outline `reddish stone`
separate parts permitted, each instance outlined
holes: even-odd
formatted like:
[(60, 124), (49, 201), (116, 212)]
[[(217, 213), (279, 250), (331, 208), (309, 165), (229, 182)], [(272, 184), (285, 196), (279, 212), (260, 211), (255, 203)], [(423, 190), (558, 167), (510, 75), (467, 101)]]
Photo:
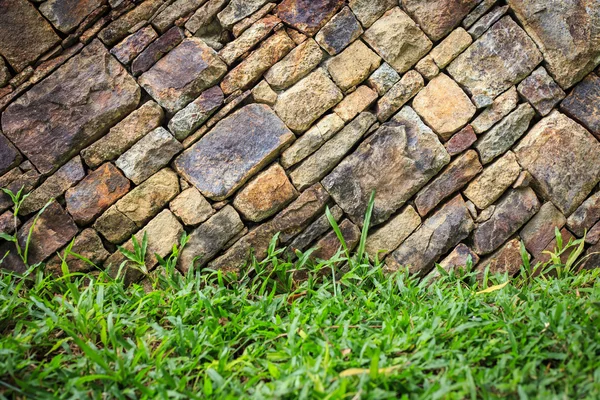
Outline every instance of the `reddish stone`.
[[(335, 232), (332, 231), (315, 244), (315, 251), (310, 255), (314, 259), (330, 260), (342, 247), (341, 243)], [(349, 220), (345, 219), (338, 225), (343, 238), (349, 251), (352, 251), (360, 239), (361, 232), (359, 228)]]
[(448, 153), (453, 156), (462, 152), (470, 147), (477, 139), (477, 137), (471, 125), (467, 125), (462, 129), (451, 137), (444, 145)]
[[(71, 249), (71, 254), (67, 256), (66, 260), (69, 272), (84, 272), (94, 270), (94, 265), (99, 267), (103, 261), (107, 259), (110, 254), (104, 247), (102, 241), (94, 229), (88, 228), (83, 231), (75, 238), (73, 246)], [(62, 261), (57, 254), (47, 262), (45, 270), (57, 276), (62, 275)], [(93, 265), (73, 255), (74, 254), (78, 255), (90, 261)], [(59, 255), (64, 256), (64, 250), (60, 250)]]
[(122, 63), (127, 64), (130, 62), (158, 37), (156, 31), (150, 26), (146, 26), (124, 39), (109, 51)]
[(344, 4), (344, 0), (284, 0), (277, 8), (277, 16), (285, 22), (293, 27), (306, 34), (312, 36), (320, 30), (337, 12)]
[(513, 239), (507, 243), (498, 251), (480, 262), (477, 269), (478, 276), (481, 277), (486, 268), (489, 266), (489, 275), (508, 273), (509, 276), (512, 276), (519, 272), (523, 262), (520, 246), (520, 241), (517, 239)]
[(562, 102), (560, 106), (562, 111), (582, 124), (592, 132), (600, 140), (600, 78), (594, 74), (591, 73), (573, 89), (569, 95)]
[[(557, 250), (557, 246), (556, 239), (554, 239), (541, 251), (537, 254), (533, 254), (533, 260), (531, 261), (531, 265), (537, 264), (538, 262), (543, 264), (551, 260), (551, 256), (547, 253), (553, 253)], [(560, 230), (563, 246), (563, 248), (568, 244), (570, 240), (576, 240), (577, 238), (569, 231), (565, 228)], [(564, 252), (560, 257), (561, 263), (565, 264), (570, 254), (577, 248), (571, 248), (571, 250)]]
[(151, 68), (152, 66), (166, 54), (180, 43), (185, 37), (182, 29), (176, 26), (172, 28), (152, 43), (135, 58), (131, 66), (131, 70), (134, 76), (137, 76)]

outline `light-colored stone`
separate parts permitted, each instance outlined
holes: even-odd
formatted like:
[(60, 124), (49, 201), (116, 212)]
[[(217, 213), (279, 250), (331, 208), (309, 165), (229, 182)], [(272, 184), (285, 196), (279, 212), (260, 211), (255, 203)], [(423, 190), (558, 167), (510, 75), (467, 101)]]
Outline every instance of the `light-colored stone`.
[(353, 12), (361, 23), (365, 28), (369, 27), (382, 16), (385, 12), (398, 4), (397, 0), (349, 0), (349, 5)]
[(411, 205), (406, 205), (398, 214), (393, 217), (382, 226), (377, 228), (374, 232), (369, 232), (365, 248), (371, 260), (377, 259), (381, 261), (390, 253), (398, 247), (421, 223), (421, 218)]
[(427, 55), (418, 62), (415, 66), (415, 70), (421, 74), (426, 80), (430, 80), (437, 76), (440, 72), (440, 70), (430, 55)]
[(265, 80), (276, 90), (281, 90), (286, 89), (291, 86), (310, 73), (313, 69), (319, 65), (323, 57), (323, 52), (317, 43), (312, 39), (308, 39), (288, 53), (283, 59), (271, 67), (264, 75)]
[(444, 68), (469, 46), (473, 40), (469, 34), (462, 28), (458, 28), (453, 31), (431, 51), (430, 55), (433, 59), (439, 68)]
[(275, 104), (277, 100), (278, 96), (276, 92), (272, 90), (272, 89), (267, 82), (263, 80), (252, 89), (252, 95), (255, 102), (260, 103), (266, 104), (271, 106)]
[(228, 4), (218, 15), (218, 19), (221, 25), (226, 28), (231, 28), (234, 24), (251, 15), (258, 10), (265, 4), (271, 0), (231, 0)]
[(358, 89), (347, 96), (332, 110), (346, 122), (351, 121), (354, 117), (367, 108), (378, 99), (377, 93), (365, 85), (362, 85), (357, 88)]
[(443, 37), (461, 22), (461, 21), (478, 2), (478, 0), (402, 0), (402, 6), (408, 13), (433, 41), (437, 41)]
[(230, 66), (240, 57), (249, 51), (269, 34), (277, 25), (281, 23), (280, 19), (274, 16), (269, 16), (258, 21), (246, 30), (236, 39), (228, 43), (224, 48), (219, 51), (219, 56)]
[(205, 199), (197, 189), (193, 187), (189, 187), (181, 192), (181, 193), (170, 202), (170, 209), (182, 222), (185, 226), (195, 226), (203, 222), (215, 213), (209, 202)]
[(388, 90), (394, 86), (394, 84), (400, 80), (400, 76), (388, 63), (383, 63), (376, 71), (372, 73), (370, 77), (368, 78), (367, 83), (371, 88), (375, 89), (380, 96), (384, 95)]
[(486, 131), (512, 111), (518, 105), (519, 97), (516, 89), (514, 86), (499, 96), (493, 101), (492, 105), (482, 111), (471, 123), (471, 125), (476, 133), (480, 134)]
[(377, 117), (380, 122), (383, 122), (387, 120), (422, 89), (424, 85), (423, 77), (417, 71), (410, 71), (403, 75), (401, 80), (392, 87), (377, 103)]
[(329, 61), (327, 65), (328, 71), (335, 82), (344, 92), (359, 84), (367, 78), (379, 65), (381, 61), (380, 57), (366, 46), (361, 40), (357, 40), (342, 52)]

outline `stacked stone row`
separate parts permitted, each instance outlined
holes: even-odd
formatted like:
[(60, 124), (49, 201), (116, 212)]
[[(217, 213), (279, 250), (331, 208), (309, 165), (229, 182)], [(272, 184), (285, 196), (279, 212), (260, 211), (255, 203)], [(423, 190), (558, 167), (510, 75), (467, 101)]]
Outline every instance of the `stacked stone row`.
[[(274, 235), (290, 250), (316, 248), (313, 259), (332, 257), (341, 245), (323, 212), (328, 205), (351, 250), (357, 243), (371, 192), (376, 193), (367, 250), (372, 258), (382, 260), (389, 271), (405, 266), (418, 275), (436, 274), (435, 262), (448, 269), (471, 260), (476, 269), (516, 273), (522, 263), (520, 241), (524, 243), (532, 263), (548, 261), (547, 251), (556, 248), (555, 230), (562, 232), (563, 242), (586, 235), (586, 267), (597, 267), (600, 248), (600, 112), (600, 79), (594, 70), (600, 62), (600, 7), (558, 1), (524, 0), (402, 0), (208, 0), (46, 0), (0, 0), (0, 112), (0, 186), (29, 193), (16, 218), (9, 196), (0, 196), (0, 233), (16, 233), (23, 244), (38, 212), (42, 211), (34, 227), (28, 263), (46, 262), (49, 270), (60, 272), (60, 254), (73, 239), (73, 250), (100, 266), (117, 266), (127, 260), (117, 247), (133, 248), (132, 236), (148, 238), (147, 266), (152, 270), (187, 231), (189, 240), (177, 264), (183, 273), (192, 265), (236, 272), (252, 257), (263, 260)], [(2, 266), (18, 271), (25, 269), (11, 242), (0, 242), (0, 256), (10, 251)], [(80, 259), (70, 257), (71, 270), (90, 271), (94, 268)], [(142, 276), (130, 267), (127, 280), (139, 280)]]

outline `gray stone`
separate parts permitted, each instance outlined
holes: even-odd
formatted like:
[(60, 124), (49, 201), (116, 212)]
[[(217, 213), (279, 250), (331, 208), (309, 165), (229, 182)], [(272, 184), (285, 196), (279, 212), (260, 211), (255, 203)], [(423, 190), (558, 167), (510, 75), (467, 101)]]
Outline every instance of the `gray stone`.
[(565, 113), (583, 125), (598, 138), (600, 138), (600, 110), (599, 106), (600, 100), (600, 78), (592, 72), (573, 89), (567, 97), (561, 104), (560, 109)]
[(546, 116), (565, 96), (565, 93), (555, 81), (551, 78), (543, 67), (538, 67), (530, 76), (525, 79), (518, 85), (517, 89), (520, 95), (524, 97), (542, 116)]
[(315, 40), (332, 56), (339, 53), (355, 40), (362, 35), (363, 31), (362, 27), (355, 17), (350, 8), (344, 7), (341, 11), (332, 18), (316, 35)]
[(372, 73), (370, 77), (368, 78), (367, 83), (371, 88), (375, 89), (380, 96), (382, 96), (400, 80), (400, 76), (388, 63), (383, 63), (376, 71)]
[(177, 140), (183, 140), (201, 126), (223, 103), (224, 99), (224, 95), (219, 86), (215, 86), (201, 93), (200, 96), (176, 113), (169, 122), (168, 127)]
[(281, 90), (286, 89), (291, 86), (310, 73), (321, 61), (323, 57), (323, 52), (317, 43), (312, 39), (308, 39), (289, 52), (284, 58), (269, 69), (264, 76), (265, 80), (276, 90)]
[(219, 22), (226, 28), (229, 28), (239, 21), (259, 10), (262, 6), (272, 0), (231, 0), (228, 4), (218, 15)]
[(0, 177), (2, 175), (16, 166), (22, 161), (22, 156), (11, 142), (0, 132)]
[(208, 0), (204, 5), (197, 9), (195, 13), (189, 18), (184, 27), (193, 34), (200, 34), (215, 20), (218, 13), (228, 4), (228, 0)]
[(274, 16), (268, 16), (256, 22), (246, 30), (236, 39), (228, 43), (223, 49), (219, 51), (219, 55), (230, 67), (236, 60), (249, 51), (269, 34), (275, 27), (281, 23), (280, 19)]
[(379, 227), (373, 232), (369, 232), (366, 244), (365, 249), (372, 261), (376, 259), (383, 261), (387, 255), (396, 249), (421, 223), (421, 218), (411, 205), (406, 205), (402, 210), (383, 225)]
[(483, 0), (464, 18), (462, 22), (462, 26), (466, 29), (470, 28), (470, 27), (490, 9), (494, 6), (497, 0)]
[(101, 31), (98, 35), (99, 39), (108, 46), (111, 46), (127, 36), (132, 28), (140, 23), (144, 23), (149, 20), (151, 16), (163, 6), (165, 0), (146, 0), (135, 7), (112, 22)]
[(398, 4), (397, 0), (349, 0), (349, 5), (353, 12), (364, 27), (368, 28), (382, 16), (385, 12)]
[(1, 88), (8, 84), (9, 81), (12, 77), (7, 65), (2, 57), (0, 57), (0, 88)]
[(192, 13), (206, 2), (206, 0), (176, 0), (157, 14), (151, 21), (152, 25), (158, 30), (163, 33), (175, 23), (175, 21)]
[(423, 88), (424, 84), (423, 78), (417, 71), (410, 71), (403, 75), (401, 80), (392, 87), (377, 103), (377, 117), (380, 122), (384, 122), (388, 119)]
[(171, 201), (170, 206), (171, 211), (187, 226), (194, 226), (203, 222), (215, 213), (215, 211), (210, 204), (200, 193), (195, 187), (189, 187), (181, 192), (176, 198)]

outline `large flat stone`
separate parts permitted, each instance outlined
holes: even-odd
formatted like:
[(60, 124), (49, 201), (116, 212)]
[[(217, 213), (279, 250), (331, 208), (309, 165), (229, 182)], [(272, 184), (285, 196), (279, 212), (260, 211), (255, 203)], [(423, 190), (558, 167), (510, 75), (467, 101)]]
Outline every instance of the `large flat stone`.
[(560, 106), (561, 111), (562, 111), (583, 125), (589, 130), (598, 138), (600, 138), (600, 79), (596, 74), (591, 73), (580, 82), (562, 102)]
[(24, 94), (7, 108), (2, 116), (2, 126), (5, 133), (38, 169), (42, 173), (47, 173), (55, 169), (96, 139), (106, 133), (111, 126), (135, 109), (140, 99), (140, 90), (135, 81), (125, 70), (106, 50), (100, 42), (94, 41), (51, 75)]
[(149, 70), (140, 76), (139, 83), (157, 102), (171, 113), (175, 113), (196, 98), (204, 90), (214, 85), (227, 71), (227, 65), (218, 58), (217, 54), (201, 40), (196, 38), (188, 38), (162, 58)]
[(74, 29), (90, 14), (97, 8), (103, 4), (103, 0), (48, 0), (40, 5), (39, 10), (57, 29), (64, 33), (68, 33)]
[(307, 35), (312, 36), (322, 28), (344, 4), (344, 0), (283, 0), (276, 9), (277, 16), (289, 25)]
[(354, 153), (349, 156), (333, 170), (333, 172), (323, 179), (323, 185), (354, 222), (361, 225), (372, 191), (376, 190), (375, 203), (371, 221), (374, 226), (386, 220), (446, 165), (450, 161), (450, 157), (434, 133), (420, 119), (410, 107), (404, 107), (393, 119), (391, 123), (385, 124), (363, 142)]
[(19, 164), (22, 160), (22, 156), (11, 142), (0, 132), (0, 176)]
[(429, 36), (434, 41), (441, 39), (455, 27), (460, 24), (461, 20), (477, 5), (478, 0), (431, 0), (427, 1), (419, 0), (403, 0), (402, 4), (409, 14)]
[(381, 61), (380, 57), (361, 41), (357, 40), (343, 51), (328, 62), (327, 68), (331, 76), (336, 83), (342, 90), (346, 91), (364, 81), (379, 65)]
[(264, 166), (277, 157), (281, 149), (294, 140), (294, 135), (283, 123), (267, 105), (252, 104), (246, 106), (220, 122), (198, 142), (176, 159), (175, 164), (177, 169), (184, 177), (201, 191), (203, 195), (217, 201), (228, 197)]
[(600, 143), (584, 128), (563, 114), (555, 111), (535, 125), (515, 149), (519, 163), (535, 178), (534, 185), (544, 198), (551, 201), (566, 215), (570, 215), (585, 199), (600, 180)]

